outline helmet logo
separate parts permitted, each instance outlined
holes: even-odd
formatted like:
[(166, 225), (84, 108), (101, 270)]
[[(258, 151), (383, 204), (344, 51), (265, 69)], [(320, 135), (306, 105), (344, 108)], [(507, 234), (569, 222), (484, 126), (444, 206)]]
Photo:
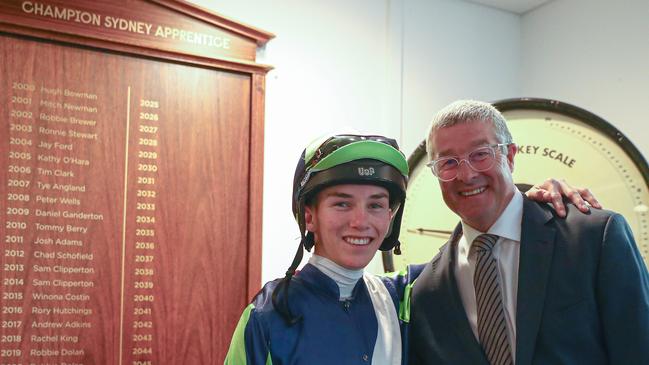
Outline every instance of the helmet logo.
[(310, 177), (311, 173), (311, 171), (307, 171), (305, 175), (301, 181), (300, 183), (300, 187), (303, 188), (304, 186), (308, 181)]
[(366, 168), (360, 167), (358, 169), (358, 174), (361, 176), (370, 176), (374, 175), (375, 171), (373, 167)]

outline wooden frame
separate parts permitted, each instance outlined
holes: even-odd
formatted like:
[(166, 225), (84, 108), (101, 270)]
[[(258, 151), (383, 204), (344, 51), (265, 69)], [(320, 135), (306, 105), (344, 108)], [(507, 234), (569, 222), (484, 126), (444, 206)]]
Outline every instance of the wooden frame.
[[(274, 35), (213, 13), (182, 0), (124, 0), (108, 2), (62, 0), (31, 1), (8, 0), (0, 4), (0, 48), (19, 46), (34, 41), (51, 49), (63, 49), (88, 50), (116, 57), (126, 56), (145, 61), (141, 67), (146, 67), (148, 61), (159, 61), (172, 66), (214, 70), (216, 79), (229, 85), (230, 80), (242, 80), (249, 95), (240, 99), (249, 101), (246, 111), (248, 144), (237, 151), (244, 151), (248, 159), (246, 229), (242, 234), (247, 237), (245, 250), (247, 270), (243, 291), (249, 300), (259, 289), (261, 283), (262, 241), (262, 215), (265, 84), (265, 74), (273, 68), (255, 62), (257, 48), (267, 43)], [(195, 361), (164, 354), (167, 349), (161, 349), (153, 361)], [(228, 338), (216, 338), (214, 344), (217, 358), (222, 355)], [(116, 354), (110, 354), (110, 341), (103, 345), (107, 355), (94, 357), (111, 364)], [(227, 327), (234, 328), (234, 318), (230, 312)], [(0, 142), (0, 149), (4, 154), (10, 147)], [(0, 156), (0, 164), (8, 163), (5, 156)], [(213, 361), (213, 354), (200, 360)], [(215, 318), (210, 318), (208, 323), (218, 323)], [(208, 327), (201, 332), (208, 335), (210, 331)], [(232, 242), (231, 245), (242, 245), (244, 242)], [(184, 291), (175, 289), (174, 296)], [(121, 364), (123, 359), (121, 355), (116, 363)], [(128, 350), (123, 356), (131, 356)]]

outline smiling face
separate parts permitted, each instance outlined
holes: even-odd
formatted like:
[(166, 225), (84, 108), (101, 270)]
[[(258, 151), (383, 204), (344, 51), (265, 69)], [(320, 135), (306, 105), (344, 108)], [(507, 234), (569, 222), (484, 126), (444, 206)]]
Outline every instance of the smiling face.
[(305, 218), (307, 230), (314, 233), (315, 241), (315, 254), (329, 259), (345, 268), (355, 270), (364, 268), (371, 260), (383, 241), (387, 233), (392, 215), (389, 205), (388, 189), (373, 185), (365, 185), (345, 184), (332, 186), (324, 189), (317, 194), (313, 204), (305, 207)]
[[(476, 172), (465, 162), (460, 164), (456, 178), (452, 181), (444, 182), (440, 181), (443, 198), (449, 208), (459, 215), (464, 222), (476, 229), (485, 232), (493, 225), (510, 201), (516, 189), (512, 179), (513, 161), (516, 150), (516, 146), (512, 144), (508, 148), (507, 156), (500, 152), (496, 152), (496, 164), (490, 169), (483, 172)], [(491, 123), (477, 122), (473, 121), (457, 124), (437, 130), (433, 136), (431, 141), (435, 151), (434, 158), (447, 156), (465, 158), (467, 154), (480, 147), (501, 142), (497, 140)]]

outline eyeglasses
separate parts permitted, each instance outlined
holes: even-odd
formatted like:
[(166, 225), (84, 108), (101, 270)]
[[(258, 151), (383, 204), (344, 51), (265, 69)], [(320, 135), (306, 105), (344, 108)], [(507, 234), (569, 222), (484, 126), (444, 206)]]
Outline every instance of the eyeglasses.
[(438, 179), (444, 182), (452, 181), (456, 178), (460, 165), (463, 161), (467, 163), (470, 168), (477, 172), (483, 172), (492, 168), (496, 161), (496, 153), (500, 152), (507, 156), (507, 151), (506, 147), (510, 145), (510, 143), (504, 144), (494, 144), (481, 147), (474, 150), (467, 155), (467, 158), (460, 159), (459, 157), (443, 157), (429, 162), (427, 165)]

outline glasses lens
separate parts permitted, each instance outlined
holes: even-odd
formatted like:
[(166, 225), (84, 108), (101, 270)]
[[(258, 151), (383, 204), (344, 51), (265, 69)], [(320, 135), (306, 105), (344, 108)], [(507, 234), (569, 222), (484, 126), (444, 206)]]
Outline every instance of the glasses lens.
[(468, 161), (473, 169), (480, 172), (485, 171), (491, 168), (495, 160), (495, 153), (493, 147), (488, 146), (479, 148), (470, 153), (468, 157)]
[(443, 180), (450, 180), (454, 178), (456, 173), (459, 162), (457, 159), (449, 157), (450, 158), (445, 158), (439, 159), (434, 161), (433, 167), (433, 173), (439, 178)]
[(459, 166), (462, 161), (466, 161), (472, 170), (479, 172), (486, 171), (493, 167), (495, 160), (495, 152), (494, 147), (499, 147), (499, 145), (495, 145), (493, 146), (489, 146), (481, 147), (471, 152), (466, 159), (460, 159), (453, 157), (446, 157), (435, 160), (431, 163), (429, 163), (434, 175), (443, 181), (450, 181), (456, 178)]

